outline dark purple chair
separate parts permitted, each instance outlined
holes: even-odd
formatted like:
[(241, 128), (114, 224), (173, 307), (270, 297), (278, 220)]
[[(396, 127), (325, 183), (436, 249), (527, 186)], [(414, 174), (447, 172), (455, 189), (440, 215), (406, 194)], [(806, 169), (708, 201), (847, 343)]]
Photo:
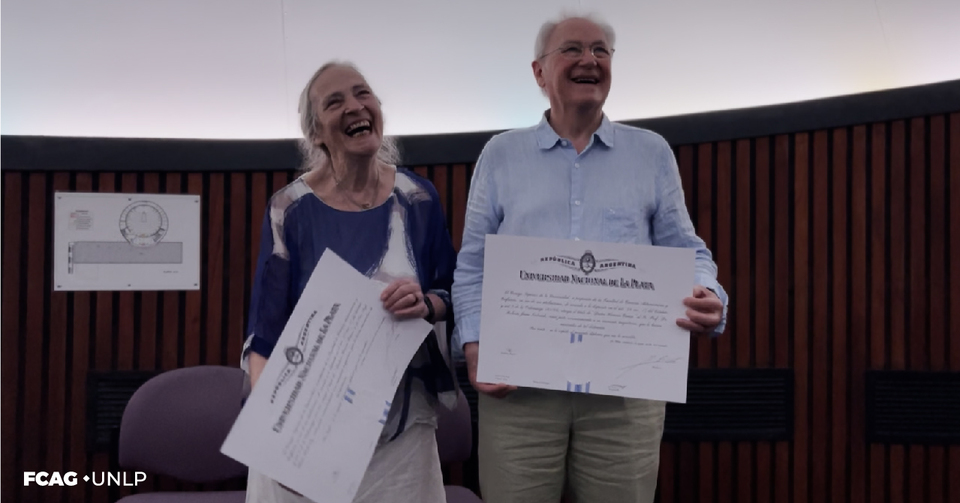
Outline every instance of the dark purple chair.
[[(462, 391), (459, 391), (458, 403), (455, 409), (451, 411), (441, 404), (437, 406), (438, 419), (437, 440), (440, 460), (442, 464), (461, 466), (460, 474), (462, 479), (462, 463), (470, 459), (473, 446), (473, 435), (470, 408), (466, 398)], [(449, 485), (445, 487), (447, 503), (482, 503), (481, 499), (474, 493), (465, 487), (457, 485)]]
[[(123, 469), (144, 471), (149, 474), (169, 476), (185, 482), (202, 483), (219, 482), (246, 476), (248, 467), (222, 454), (220, 448), (241, 409), (245, 377), (242, 369), (222, 366), (197, 366), (169, 371), (152, 378), (138, 389), (130, 399), (123, 414), (119, 436), (119, 464)], [(199, 492), (183, 492), (137, 493), (121, 499), (120, 503), (244, 503), (245, 491)]]

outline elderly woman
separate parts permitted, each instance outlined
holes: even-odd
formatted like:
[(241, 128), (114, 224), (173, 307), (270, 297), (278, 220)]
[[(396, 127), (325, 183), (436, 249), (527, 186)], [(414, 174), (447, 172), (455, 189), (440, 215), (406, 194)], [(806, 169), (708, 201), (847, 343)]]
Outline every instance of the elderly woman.
[[(456, 259), (435, 188), (426, 180), (396, 165), (397, 149), (384, 135), (380, 102), (356, 67), (345, 63), (329, 63), (322, 66), (307, 83), (299, 99), (306, 173), (272, 196), (263, 224), (260, 253), (251, 302), (248, 334), (244, 349), (244, 362), (254, 386), (312, 272), (324, 251), (329, 248), (361, 272), (385, 284), (381, 298), (384, 307), (398, 318), (424, 318), (431, 322), (444, 320), (450, 311), (449, 291)], [(416, 353), (399, 385), (377, 447), (354, 502), (404, 501), (426, 503), (445, 501), (435, 434), (436, 422), (434, 408), (438, 398), (455, 398), (454, 383), (435, 334), (431, 334)], [(249, 474), (247, 501), (264, 503), (308, 501), (260, 473)]]

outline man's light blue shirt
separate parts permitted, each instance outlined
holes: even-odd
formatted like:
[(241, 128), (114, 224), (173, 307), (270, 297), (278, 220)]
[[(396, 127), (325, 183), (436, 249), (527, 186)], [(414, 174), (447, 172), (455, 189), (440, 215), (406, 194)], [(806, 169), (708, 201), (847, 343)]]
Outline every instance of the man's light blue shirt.
[(453, 337), (454, 350), (459, 353), (464, 344), (479, 341), (485, 237), (488, 233), (562, 239), (696, 248), (695, 282), (715, 292), (724, 304), (723, 319), (712, 334), (719, 335), (725, 328), (728, 298), (717, 280), (717, 268), (703, 240), (697, 236), (686, 207), (678, 169), (673, 152), (662, 137), (650, 131), (611, 122), (605, 116), (584, 151), (578, 154), (570, 141), (559, 137), (544, 117), (537, 126), (505, 132), (494, 136), (483, 149), (475, 167), (467, 203), (464, 232), (452, 289), (456, 325)]

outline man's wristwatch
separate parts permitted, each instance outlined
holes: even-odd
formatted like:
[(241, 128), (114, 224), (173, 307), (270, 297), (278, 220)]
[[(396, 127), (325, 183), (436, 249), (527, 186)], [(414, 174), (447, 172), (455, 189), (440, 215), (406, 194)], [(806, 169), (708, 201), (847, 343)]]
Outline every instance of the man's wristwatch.
[(429, 297), (425, 294), (423, 297), (423, 301), (427, 308), (428, 312), (427, 316), (423, 318), (430, 323), (435, 323), (434, 319), (436, 315), (434, 307), (432, 302)]

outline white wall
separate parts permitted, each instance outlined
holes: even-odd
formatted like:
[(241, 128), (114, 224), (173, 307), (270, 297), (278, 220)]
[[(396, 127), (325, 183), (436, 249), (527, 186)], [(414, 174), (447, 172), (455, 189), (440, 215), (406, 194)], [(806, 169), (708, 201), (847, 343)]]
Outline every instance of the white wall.
[(960, 0), (384, 0), (2, 0), (0, 133), (7, 135), (33, 135), (255, 139), (297, 137), (296, 100), (302, 85), (317, 66), (332, 58), (352, 60), (360, 66), (384, 102), (388, 134), (423, 134), (512, 128), (535, 123), (547, 105), (536, 86), (530, 70), (533, 40), (541, 22), (566, 8), (597, 12), (617, 29), (613, 90), (605, 110), (613, 120), (632, 119), (789, 102), (955, 79), (960, 78)]

